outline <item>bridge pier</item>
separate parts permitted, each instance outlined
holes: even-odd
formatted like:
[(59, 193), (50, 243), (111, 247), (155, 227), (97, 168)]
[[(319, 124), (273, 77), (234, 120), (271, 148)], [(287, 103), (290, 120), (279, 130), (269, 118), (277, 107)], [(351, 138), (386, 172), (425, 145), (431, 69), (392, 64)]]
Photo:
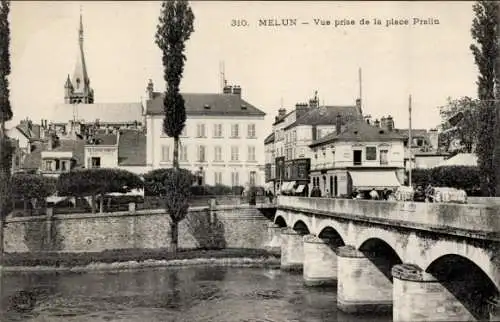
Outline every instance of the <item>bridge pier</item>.
[(475, 321), (476, 319), (453, 294), (449, 291), (434, 277), (430, 274), (423, 271), (420, 267), (410, 264), (401, 264), (393, 267), (392, 272), (394, 279), (394, 283), (393, 296), (394, 300), (393, 311), (393, 320), (398, 322), (411, 321)]
[(337, 278), (337, 254), (335, 253), (334, 246), (328, 239), (319, 238), (313, 235), (308, 235), (304, 237), (304, 254), (303, 271), (304, 283), (308, 286), (331, 285), (335, 285)]
[(281, 231), (282, 227), (274, 223), (268, 223), (267, 229), (268, 235), (268, 240), (266, 246), (265, 244), (265, 249), (268, 251), (275, 253), (281, 253)]
[(377, 312), (390, 312), (392, 305), (392, 297), (393, 289), (391, 280), (387, 278), (372, 261), (373, 260), (352, 246), (342, 246), (337, 249), (338, 269), (337, 305), (340, 310), (350, 313)]
[(280, 269), (288, 271), (301, 271), (303, 268), (304, 253), (303, 240), (304, 234), (300, 232), (294, 230), (290, 228), (282, 228), (281, 233), (281, 262)]

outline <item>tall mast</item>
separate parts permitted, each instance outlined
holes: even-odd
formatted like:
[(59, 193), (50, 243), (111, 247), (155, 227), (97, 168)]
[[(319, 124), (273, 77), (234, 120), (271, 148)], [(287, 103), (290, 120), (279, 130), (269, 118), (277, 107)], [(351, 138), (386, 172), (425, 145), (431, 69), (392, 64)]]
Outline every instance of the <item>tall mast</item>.
[(412, 98), (410, 93), (409, 98), (409, 137), (408, 141), (409, 157), (409, 173), (408, 182), (410, 187), (412, 187), (412, 138)]

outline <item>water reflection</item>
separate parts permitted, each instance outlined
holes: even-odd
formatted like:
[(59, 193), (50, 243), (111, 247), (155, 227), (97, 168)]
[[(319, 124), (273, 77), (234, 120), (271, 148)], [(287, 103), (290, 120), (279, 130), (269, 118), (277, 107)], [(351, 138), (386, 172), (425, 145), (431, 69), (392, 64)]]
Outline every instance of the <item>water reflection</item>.
[(365, 316), (357, 317), (336, 311), (336, 288), (307, 288), (303, 286), (302, 276), (280, 272), (279, 270), (266, 269), (207, 267), (198, 267), (149, 269), (117, 273), (49, 274), (4, 273), (2, 281), (2, 321), (132, 321), (184, 321), (188, 322), (203, 321), (225, 322), (254, 321), (280, 322), (291, 321), (311, 322), (322, 321), (392, 321), (388, 316)]

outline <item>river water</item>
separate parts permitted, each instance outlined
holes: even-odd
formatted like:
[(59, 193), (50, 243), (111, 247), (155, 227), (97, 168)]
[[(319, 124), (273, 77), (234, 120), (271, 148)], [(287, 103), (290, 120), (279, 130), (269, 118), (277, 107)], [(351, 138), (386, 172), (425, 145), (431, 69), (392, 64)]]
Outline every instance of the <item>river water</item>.
[(66, 273), (3, 273), (2, 284), (2, 321), (39, 321), (48, 322), (95, 321), (166, 322), (171, 321), (256, 322), (264, 321), (271, 322), (300, 321), (308, 322), (339, 321), (358, 321), (383, 322), (392, 321), (392, 317), (369, 315), (359, 316), (349, 315), (338, 311), (336, 307), (336, 288), (312, 288), (303, 286), (302, 275), (282, 272), (278, 269), (262, 268), (236, 268), (197, 266), (178, 268), (161, 268), (114, 272)]

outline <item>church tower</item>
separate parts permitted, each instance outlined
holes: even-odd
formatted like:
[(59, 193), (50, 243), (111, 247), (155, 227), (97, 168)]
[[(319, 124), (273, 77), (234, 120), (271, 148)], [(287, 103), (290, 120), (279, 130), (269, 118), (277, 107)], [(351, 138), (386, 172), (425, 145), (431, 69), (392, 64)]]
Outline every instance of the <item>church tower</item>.
[(90, 104), (94, 103), (94, 94), (93, 90), (90, 86), (90, 80), (88, 76), (85, 60), (83, 42), (84, 42), (83, 29), (82, 15), (80, 12), (79, 41), (79, 45), (77, 58), (74, 72), (72, 78), (68, 75), (64, 86), (65, 92), (65, 103), (70, 104), (78, 104), (76, 103)]

